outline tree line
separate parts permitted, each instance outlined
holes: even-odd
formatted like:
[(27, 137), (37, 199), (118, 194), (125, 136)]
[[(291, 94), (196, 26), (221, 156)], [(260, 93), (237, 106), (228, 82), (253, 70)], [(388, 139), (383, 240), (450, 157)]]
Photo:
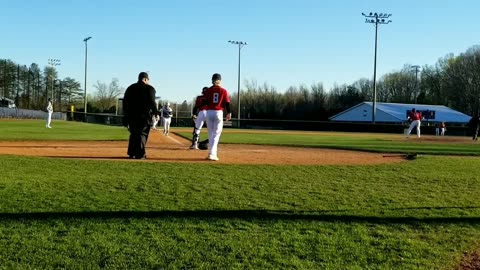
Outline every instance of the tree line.
[[(400, 70), (384, 74), (377, 80), (377, 101), (381, 102), (444, 105), (469, 115), (473, 114), (480, 109), (480, 46), (476, 45), (457, 56), (450, 54), (440, 58), (434, 65), (425, 65), (420, 68), (406, 63)], [(336, 84), (327, 91), (321, 82), (310, 85), (291, 86), (283, 91), (279, 91), (273, 86), (266, 83), (260, 84), (253, 80), (245, 81), (241, 90), (240, 111), (241, 119), (326, 120), (330, 117), (359, 103), (373, 100), (373, 80), (362, 77), (351, 84)], [(79, 82), (69, 77), (62, 79), (58, 78), (58, 73), (53, 66), (41, 67), (34, 63), (27, 67), (6, 59), (0, 59), (2, 64), (0, 70), (0, 97), (12, 98), (19, 108), (36, 109), (43, 109), (47, 99), (52, 98), (55, 106), (63, 111), (69, 110), (70, 105), (75, 105), (78, 111), (83, 111), (84, 92)], [(112, 113), (116, 111), (118, 98), (123, 96), (124, 90), (119, 84), (118, 79), (113, 79), (109, 84), (98, 82), (92, 86), (96, 89), (95, 94), (88, 97), (87, 112)], [(235, 91), (230, 91), (232, 113), (234, 118), (238, 117), (238, 100)], [(178, 106), (188, 112), (192, 102), (185, 101)]]
[(68, 77), (61, 79), (58, 78), (58, 73), (53, 66), (48, 66), (41, 68), (38, 64), (33, 63), (29, 66), (19, 64), (7, 59), (0, 59), (1, 63), (0, 74), (0, 96), (14, 100), (17, 107), (26, 109), (43, 110), (45, 106), (47, 99), (51, 98), (55, 106), (62, 105), (62, 109), (66, 108), (67, 104), (75, 103), (78, 99), (83, 99), (83, 94), (79, 82), (72, 78)]
[[(379, 78), (377, 82), (377, 102), (420, 104), (444, 105), (469, 115), (476, 113), (480, 107), (480, 46), (474, 46), (457, 56), (450, 54), (440, 58), (434, 65), (425, 65), (420, 68), (406, 63), (399, 71), (387, 73)], [(330, 117), (362, 102), (373, 100), (373, 80), (362, 78), (350, 84), (335, 85), (327, 91), (320, 82), (309, 86), (303, 85), (290, 87), (283, 92), (279, 92), (275, 87), (267, 84), (259, 84), (255, 81), (245, 81), (241, 94), (240, 107), (241, 119), (269, 119), (326, 120)], [(238, 116), (238, 104), (235, 92), (231, 92), (233, 118)]]
[[(19, 64), (9, 59), (0, 59), (0, 98), (4, 97), (14, 100), (17, 108), (37, 110), (44, 110), (48, 98), (51, 98), (56, 111), (69, 111), (72, 104), (78, 111), (84, 111), (84, 90), (81, 86), (80, 82), (70, 77), (60, 78), (57, 71), (54, 66), (46, 66), (42, 68), (38, 64), (33, 63), (29, 66)], [(88, 102), (87, 107), (87, 112), (115, 112), (117, 98), (125, 91), (119, 84), (118, 79), (113, 78), (109, 85), (98, 81), (92, 86), (96, 89), (95, 93), (87, 97)]]

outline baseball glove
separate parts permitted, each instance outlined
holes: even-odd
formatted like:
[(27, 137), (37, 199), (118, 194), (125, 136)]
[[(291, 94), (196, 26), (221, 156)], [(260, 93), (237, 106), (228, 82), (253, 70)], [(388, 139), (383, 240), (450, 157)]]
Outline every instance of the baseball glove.
[(209, 140), (207, 139), (198, 143), (198, 148), (202, 150), (208, 150), (208, 148)]

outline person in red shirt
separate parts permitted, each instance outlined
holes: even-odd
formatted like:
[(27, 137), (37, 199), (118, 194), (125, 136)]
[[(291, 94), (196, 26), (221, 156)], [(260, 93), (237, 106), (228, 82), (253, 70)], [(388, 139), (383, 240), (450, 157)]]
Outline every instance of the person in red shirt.
[(226, 111), (226, 115), (225, 120), (228, 121), (231, 119), (230, 102), (230, 98), (227, 90), (220, 85), (222, 79), (220, 74), (216, 73), (212, 75), (212, 85), (204, 94), (207, 110), (207, 123), (209, 142), (209, 154), (207, 158), (208, 160), (217, 161), (219, 160), (217, 153), (219, 140), (223, 129), (223, 118), (224, 110)]
[(409, 138), (411, 132), (416, 126), (417, 137), (419, 138), (421, 137), (420, 133), (420, 129), (421, 121), (423, 118), (421, 113), (416, 111), (415, 107), (414, 109), (413, 107), (411, 111), (408, 115), (407, 120), (410, 121), (411, 121), (409, 128), (407, 132), (407, 138)]
[(443, 136), (445, 135), (446, 127), (446, 126), (445, 122), (441, 122), (440, 127), (440, 135)]
[(202, 95), (196, 97), (195, 105), (192, 111), (192, 117), (194, 121), (194, 128), (193, 133), (192, 144), (189, 149), (198, 149), (199, 138), (201, 129), (203, 126), (206, 120), (207, 112), (207, 106), (206, 106), (204, 94), (210, 88), (205, 86), (202, 90)]

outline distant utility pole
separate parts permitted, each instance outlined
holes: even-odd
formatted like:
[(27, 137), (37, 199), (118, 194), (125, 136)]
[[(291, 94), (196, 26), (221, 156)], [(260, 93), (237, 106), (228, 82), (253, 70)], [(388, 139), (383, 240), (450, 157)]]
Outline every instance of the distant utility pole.
[(365, 18), (365, 23), (370, 23), (375, 24), (375, 43), (374, 64), (374, 71), (373, 84), (374, 92), (373, 97), (372, 118), (372, 123), (375, 124), (376, 110), (376, 91), (377, 93), (376, 84), (376, 74), (377, 52), (377, 43), (378, 25), (381, 24), (388, 24), (393, 21), (389, 20), (387, 22), (387, 19), (393, 14), (381, 13), (374, 13), (370, 12), (369, 14), (362, 13), (362, 14), (366, 19)]
[(418, 89), (418, 73), (420, 69), (420, 66), (418, 65), (413, 65), (411, 66), (412, 72), (415, 72), (415, 86), (414, 91), (415, 99), (414, 97), (415, 104), (417, 103)]

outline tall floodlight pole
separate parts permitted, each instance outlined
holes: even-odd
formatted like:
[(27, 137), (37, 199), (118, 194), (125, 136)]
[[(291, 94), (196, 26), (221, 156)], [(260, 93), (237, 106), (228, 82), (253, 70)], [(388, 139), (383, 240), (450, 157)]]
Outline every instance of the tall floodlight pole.
[[(90, 37), (88, 37), (83, 40), (85, 43), (85, 69), (84, 86), (84, 113), (86, 114), (87, 112), (87, 41), (92, 38)], [(86, 115), (84, 116), (86, 117)]]
[(418, 89), (418, 74), (420, 67), (419, 65), (413, 65), (411, 66), (412, 72), (415, 72), (415, 87), (414, 92), (415, 96), (414, 100), (415, 104), (417, 103)]
[(237, 89), (238, 109), (238, 113), (237, 111), (238, 117), (238, 127), (240, 127), (241, 112), (240, 97), (240, 82), (241, 62), (241, 48), (246, 45), (248, 45), (247, 42), (239, 41), (235, 41), (229, 40), (228, 42), (232, 44), (238, 45), (238, 79), (237, 84), (238, 82)]
[(54, 73), (55, 66), (59, 66), (61, 61), (58, 59), (48, 59), (48, 64), (51, 65), (52, 69), (51, 76), (52, 87), (51, 88), (51, 96), (52, 104), (54, 101), (54, 76), (53, 71)]
[(375, 24), (375, 43), (374, 64), (374, 69), (373, 86), (374, 90), (373, 97), (372, 118), (372, 123), (375, 124), (376, 110), (376, 91), (377, 93), (376, 84), (376, 74), (377, 52), (377, 43), (378, 25), (381, 24), (388, 24), (393, 21), (389, 20), (386, 20), (393, 14), (381, 13), (374, 13), (370, 12), (369, 14), (362, 13), (362, 15), (366, 18), (365, 23), (370, 23)]

